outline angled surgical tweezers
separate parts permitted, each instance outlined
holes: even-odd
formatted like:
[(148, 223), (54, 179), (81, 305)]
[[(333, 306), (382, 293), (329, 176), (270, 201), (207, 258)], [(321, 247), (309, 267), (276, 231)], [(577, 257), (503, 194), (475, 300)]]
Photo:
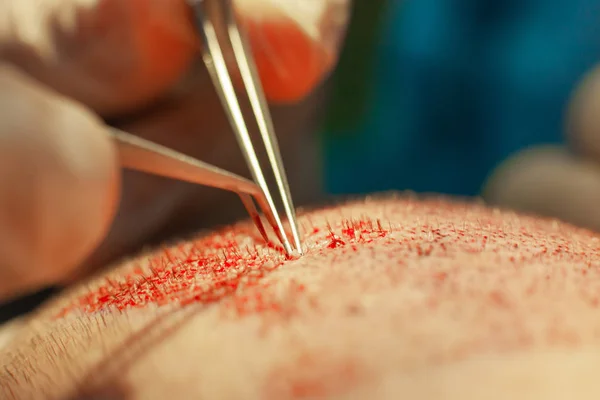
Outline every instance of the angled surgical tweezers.
[(223, 25), (227, 30), (230, 44), (268, 156), (291, 230), (295, 250), (301, 255), (302, 250), (294, 207), (291, 197), (290, 191), (271, 117), (248, 42), (237, 21), (231, 0), (189, 0), (189, 4), (192, 9), (197, 29), (203, 44), (202, 56), (250, 170), (254, 182), (159, 145), (118, 130), (113, 130), (113, 136), (118, 146), (122, 166), (149, 173), (233, 191), (237, 193), (264, 239), (268, 242), (268, 237), (254, 203), (256, 201), (288, 254), (292, 253), (292, 248), (268, 187), (249, 133), (225, 59), (225, 55), (220, 43), (216, 27), (209, 15), (223, 17)]
[[(249, 214), (263, 238), (268, 242), (269, 239), (253, 200), (257, 202), (269, 221), (273, 221), (274, 217), (269, 215), (270, 211), (267, 201), (259, 187), (252, 181), (166, 147), (119, 130), (112, 128), (111, 134), (116, 144), (121, 167), (151, 174), (231, 191), (237, 193)], [(272, 225), (276, 233), (277, 226)]]

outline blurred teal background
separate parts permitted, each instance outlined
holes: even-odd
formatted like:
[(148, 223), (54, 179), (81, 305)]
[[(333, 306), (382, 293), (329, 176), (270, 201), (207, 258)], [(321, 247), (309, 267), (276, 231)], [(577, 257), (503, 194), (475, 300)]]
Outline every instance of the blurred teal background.
[(512, 153), (535, 144), (563, 142), (564, 115), (569, 97), (580, 78), (597, 62), (600, 55), (600, 1), (596, 0), (395, 0), (357, 0), (355, 4), (354, 15), (339, 67), (333, 79), (332, 101), (323, 133), (326, 189), (331, 193), (359, 193), (393, 189), (408, 189), (420, 192), (437, 192), (462, 195), (477, 195), (491, 170)]

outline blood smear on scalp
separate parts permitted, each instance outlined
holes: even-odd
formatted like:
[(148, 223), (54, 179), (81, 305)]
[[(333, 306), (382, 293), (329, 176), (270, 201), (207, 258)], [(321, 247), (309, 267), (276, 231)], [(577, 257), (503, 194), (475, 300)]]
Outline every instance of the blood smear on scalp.
[[(219, 302), (226, 298), (233, 299), (227, 306), (240, 316), (255, 312), (281, 312), (282, 307), (276, 299), (268, 294), (268, 289), (274, 284), (263, 282), (264, 278), (289, 260), (281, 249), (268, 244), (256, 245), (252, 248), (243, 245), (238, 241), (247, 239), (253, 227), (241, 224), (198, 240), (190, 245), (185, 243), (155, 252), (144, 265), (131, 265), (123, 271), (105, 279), (99, 286), (78, 298), (59, 312), (58, 319), (76, 310), (92, 313), (107, 309), (115, 309), (122, 311), (132, 308), (141, 308), (151, 304), (160, 305), (176, 304), (183, 306), (198, 303), (206, 305)], [(388, 232), (379, 222), (368, 219), (346, 220), (335, 231), (331, 228), (327, 231), (313, 230), (303, 238), (312, 245), (312, 253), (352, 245), (348, 250), (355, 251), (354, 245), (361, 243), (365, 244), (386, 236)], [(297, 294), (304, 293), (304, 285), (291, 283), (287, 288)]]

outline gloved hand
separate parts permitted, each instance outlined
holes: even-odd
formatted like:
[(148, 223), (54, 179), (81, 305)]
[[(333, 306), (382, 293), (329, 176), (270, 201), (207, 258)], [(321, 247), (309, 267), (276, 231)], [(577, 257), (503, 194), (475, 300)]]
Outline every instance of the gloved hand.
[(520, 210), (559, 218), (577, 225), (600, 231), (600, 68), (596, 68), (584, 79), (575, 93), (568, 111), (566, 131), (567, 146), (540, 146), (522, 151), (501, 164), (488, 180), (483, 196), (488, 202)]
[[(240, 173), (246, 172), (243, 161), (205, 70), (195, 66), (199, 45), (184, 0), (5, 0), (0, 3), (0, 300), (45, 286), (70, 280), (140, 244), (143, 240), (182, 222), (195, 226), (206, 216), (219, 214), (234, 197), (186, 184), (130, 172), (122, 175), (103, 119), (112, 121), (121, 128)], [(348, 6), (348, 0), (285, 1), (267, 0), (236, 0), (236, 6), (243, 23), (247, 23), (267, 97), (278, 102), (295, 102), (305, 97), (334, 65)], [(293, 148), (299, 154), (299, 136), (291, 129), (282, 140), (282, 149)], [(283, 120), (300, 130), (302, 115), (290, 119), (290, 112), (283, 109)]]

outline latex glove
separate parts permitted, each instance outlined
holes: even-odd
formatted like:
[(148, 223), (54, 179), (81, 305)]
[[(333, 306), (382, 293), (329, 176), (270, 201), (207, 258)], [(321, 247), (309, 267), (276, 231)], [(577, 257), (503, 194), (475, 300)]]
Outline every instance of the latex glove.
[[(6, 0), (0, 3), (0, 300), (44, 286), (71, 279), (138, 245), (167, 225), (174, 227), (185, 209), (185, 222), (198, 224), (204, 214), (194, 214), (194, 210), (209, 210), (212, 218), (227, 209), (220, 198), (226, 194), (203, 190), (194, 186), (134, 173), (122, 175), (115, 158), (115, 150), (101, 118), (116, 121), (123, 128), (205, 160), (244, 173), (245, 167), (205, 71), (191, 67), (199, 46), (184, 0)], [(284, 6), (269, 0), (237, 0), (236, 5), (242, 21), (248, 25), (260, 72), (269, 98), (281, 102), (299, 101), (308, 94), (334, 65), (339, 42), (346, 20), (347, 0), (286, 1)], [(299, 150), (294, 138), (286, 147)], [(228, 153), (233, 153), (237, 161), (230, 163)], [(103, 240), (100, 250), (90, 256)], [(301, 128), (297, 120), (289, 119)]]
[(591, 229), (600, 230), (600, 113), (600, 69), (595, 69), (581, 83), (574, 96), (569, 109), (567, 129), (567, 146), (540, 146), (525, 150), (506, 161), (492, 174), (483, 193), (484, 198), (492, 203), (521, 210), (554, 217)]

